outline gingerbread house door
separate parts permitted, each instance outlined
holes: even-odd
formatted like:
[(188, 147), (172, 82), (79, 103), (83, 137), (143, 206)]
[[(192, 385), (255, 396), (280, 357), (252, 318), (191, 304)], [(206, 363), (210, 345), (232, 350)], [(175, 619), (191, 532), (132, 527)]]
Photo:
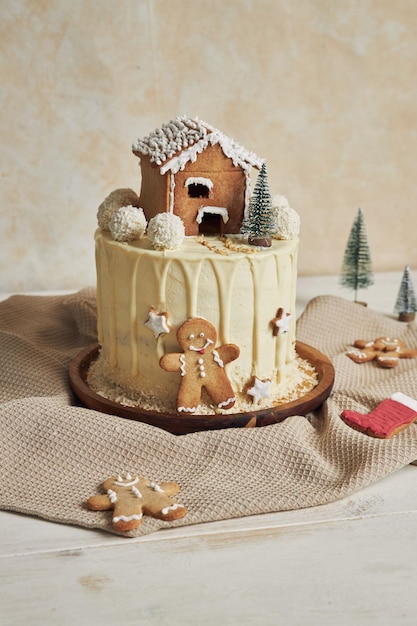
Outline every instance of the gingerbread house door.
[(222, 235), (224, 231), (224, 225), (228, 222), (229, 216), (228, 211), (225, 207), (208, 205), (200, 207), (197, 214), (197, 219), (199, 234), (210, 235), (208, 236)]
[(203, 216), (199, 225), (199, 233), (208, 236), (213, 236), (217, 235), (222, 234), (223, 228), (223, 220), (219, 214), (211, 213), (205, 211)]

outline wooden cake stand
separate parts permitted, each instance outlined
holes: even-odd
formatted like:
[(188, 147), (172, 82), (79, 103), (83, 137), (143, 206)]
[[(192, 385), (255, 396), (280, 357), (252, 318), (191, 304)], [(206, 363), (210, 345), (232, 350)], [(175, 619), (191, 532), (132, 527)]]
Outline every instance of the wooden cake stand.
[(199, 431), (241, 427), (246, 428), (265, 426), (280, 422), (292, 415), (300, 415), (304, 416), (321, 405), (331, 392), (334, 380), (334, 368), (328, 358), (316, 349), (302, 342), (296, 342), (296, 353), (303, 359), (308, 361), (316, 370), (319, 382), (316, 387), (297, 400), (279, 405), (271, 408), (242, 413), (214, 415), (184, 415), (163, 413), (145, 410), (138, 407), (128, 407), (103, 397), (91, 390), (86, 381), (89, 368), (92, 362), (97, 358), (100, 346), (96, 344), (91, 345), (80, 352), (70, 364), (69, 373), (71, 387), (78, 399), (86, 406), (91, 409), (124, 418), (143, 422), (162, 429), (176, 435), (181, 435)]

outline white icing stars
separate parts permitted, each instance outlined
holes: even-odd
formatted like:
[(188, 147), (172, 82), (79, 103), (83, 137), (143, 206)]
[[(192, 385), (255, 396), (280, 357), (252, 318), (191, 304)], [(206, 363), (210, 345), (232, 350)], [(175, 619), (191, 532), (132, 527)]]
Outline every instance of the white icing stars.
[(158, 312), (152, 307), (151, 307), (148, 314), (148, 320), (143, 324), (146, 326), (154, 333), (155, 338), (158, 338), (162, 334), (170, 332), (171, 328), (168, 322), (168, 312)]
[(281, 306), (277, 311), (276, 315), (271, 321), (273, 328), (273, 335), (275, 336), (284, 334), (289, 331), (289, 324), (292, 317), (290, 313), (285, 312)]
[(252, 386), (247, 390), (247, 394), (253, 396), (253, 402), (257, 405), (262, 398), (270, 398), (270, 388), (271, 380), (267, 379), (268, 380), (260, 380), (255, 376), (252, 380)]

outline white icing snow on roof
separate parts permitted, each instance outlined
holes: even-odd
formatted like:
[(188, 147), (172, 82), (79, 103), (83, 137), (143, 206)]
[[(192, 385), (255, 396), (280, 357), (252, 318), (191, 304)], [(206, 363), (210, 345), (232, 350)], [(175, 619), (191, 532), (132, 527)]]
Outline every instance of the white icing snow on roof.
[(195, 162), (198, 154), (202, 152), (210, 145), (219, 144), (224, 154), (231, 159), (235, 166), (239, 166), (248, 172), (252, 166), (261, 167), (263, 160), (255, 154), (249, 151), (217, 129), (207, 123), (197, 119), (192, 119), (185, 116), (180, 116), (158, 128), (143, 139), (138, 139), (132, 146), (133, 152), (138, 155), (147, 155), (153, 163), (161, 167), (161, 175), (170, 170), (174, 174), (183, 169), (188, 162)]

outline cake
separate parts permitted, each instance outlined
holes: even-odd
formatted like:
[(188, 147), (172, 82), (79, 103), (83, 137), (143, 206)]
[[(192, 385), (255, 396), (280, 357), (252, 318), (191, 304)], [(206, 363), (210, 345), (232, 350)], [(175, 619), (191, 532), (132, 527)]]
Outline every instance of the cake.
[[(134, 143), (132, 152), (141, 160), (141, 194), (127, 188), (114, 190), (98, 208), (98, 227), (95, 234), (99, 355), (88, 372), (88, 385), (98, 394), (126, 406), (169, 414), (204, 415), (253, 411), (291, 401), (305, 393), (317, 383), (314, 368), (298, 356), (295, 347), (295, 311), (299, 218), (282, 195), (272, 199), (269, 191), (264, 161), (206, 122), (182, 116), (171, 121)], [(256, 233), (247, 235), (253, 213)]]

